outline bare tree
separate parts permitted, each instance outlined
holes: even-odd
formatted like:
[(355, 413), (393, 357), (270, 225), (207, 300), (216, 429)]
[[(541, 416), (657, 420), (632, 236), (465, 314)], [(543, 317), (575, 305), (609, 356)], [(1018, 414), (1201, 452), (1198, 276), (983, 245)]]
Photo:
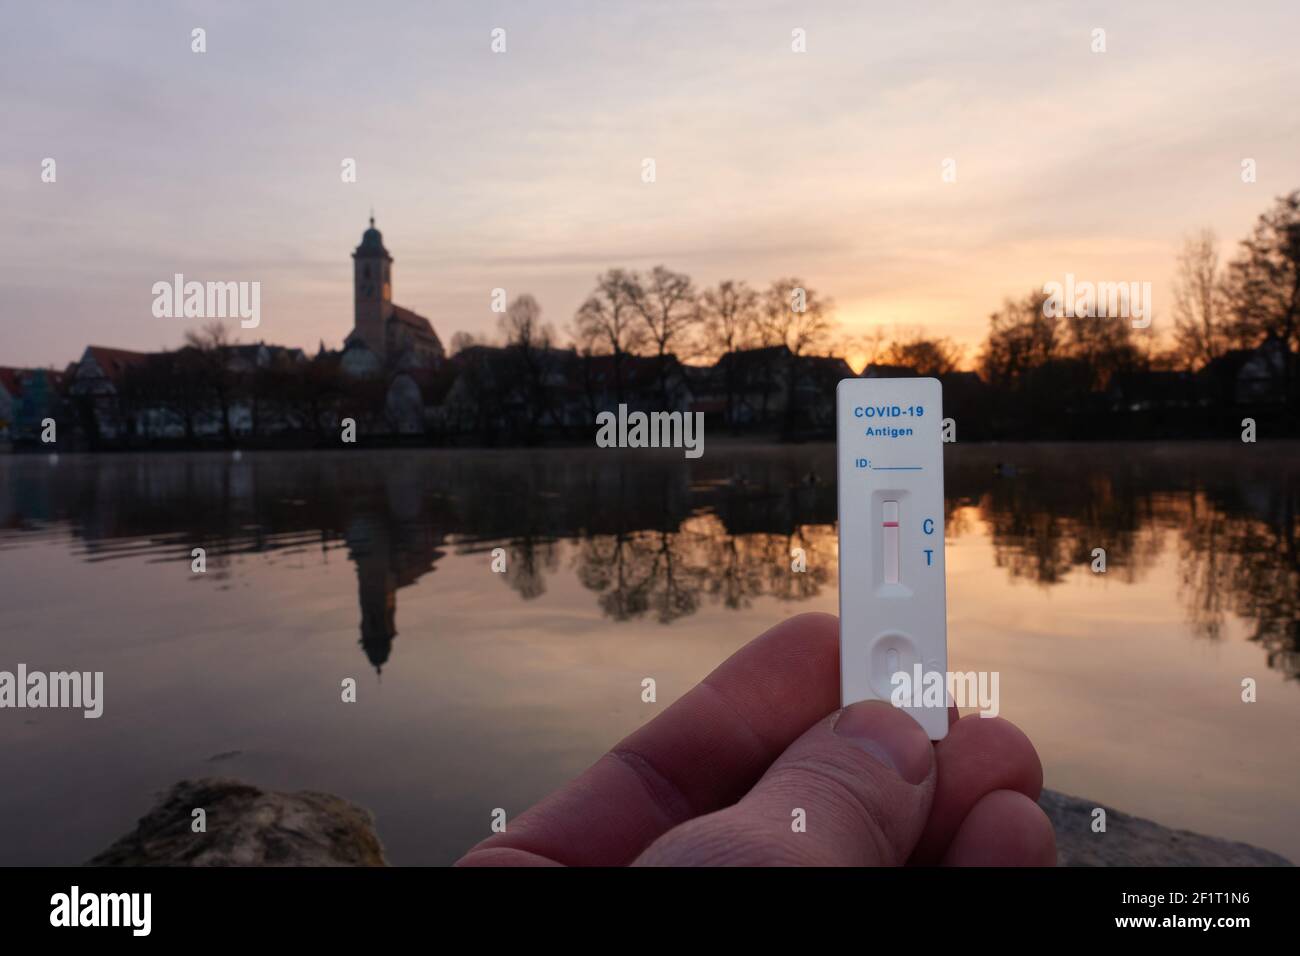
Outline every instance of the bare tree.
[(795, 356), (808, 354), (821, 347), (828, 339), (834, 327), (832, 316), (834, 302), (823, 298), (798, 278), (783, 278), (773, 282), (763, 295), (758, 315), (758, 336), (761, 344), (769, 346), (783, 345)]
[(699, 297), (700, 329), (711, 358), (748, 347), (756, 340), (760, 295), (744, 281), (724, 280), (714, 287), (706, 290)]
[(1141, 364), (1143, 354), (1136, 344), (1137, 339), (1129, 322), (1077, 315), (1056, 320), (1065, 324), (1065, 355), (1074, 361), (1076, 372), (1084, 378), (1086, 387), (1095, 391), (1105, 391), (1119, 373), (1135, 371)]
[(1277, 199), (1272, 209), (1261, 215), (1251, 236), (1241, 243), (1241, 254), (1229, 265), (1225, 287), (1235, 338), (1243, 345), (1258, 345), (1263, 338), (1276, 339), (1285, 351), (1284, 374), (1288, 397), (1293, 378), (1293, 357), (1300, 348), (1300, 190)]
[(948, 338), (928, 337), (919, 328), (909, 332), (899, 333), (883, 352), (883, 361), (887, 364), (900, 366), (912, 369), (920, 376), (941, 377), (957, 370), (962, 357), (962, 348)]
[(507, 346), (515, 346), (531, 349), (543, 349), (551, 347), (554, 336), (553, 330), (541, 320), (541, 306), (531, 294), (524, 293), (518, 296), (512, 301), (499, 319), (498, 328)]
[(667, 376), (670, 356), (690, 347), (689, 336), (693, 327), (698, 323), (700, 314), (692, 281), (686, 274), (674, 272), (661, 265), (655, 267), (644, 279), (634, 273), (628, 273), (627, 294), (644, 325), (647, 341), (655, 348), (658, 366), (657, 370), (660, 388), (665, 405), (669, 403)]
[(624, 269), (611, 269), (597, 277), (596, 287), (575, 315), (572, 337), (592, 354), (610, 354), (613, 359), (614, 382), (617, 401), (623, 402), (622, 367), (624, 357), (640, 348), (644, 340), (643, 327), (628, 292), (633, 277)]
[(704, 291), (699, 298), (700, 329), (705, 347), (715, 360), (723, 360), (723, 386), (725, 394), (725, 421), (734, 425), (734, 409), (738, 375), (735, 353), (756, 341), (760, 295), (744, 281), (722, 280), (717, 286)]
[(832, 301), (822, 297), (798, 278), (791, 277), (775, 280), (763, 295), (758, 315), (759, 341), (766, 346), (784, 346), (786, 350), (785, 382), (787, 391), (786, 412), (786, 428), (791, 430), (796, 420), (799, 379), (803, 356), (823, 346), (829, 339), (834, 327)]
[(1007, 299), (1002, 309), (990, 316), (990, 328), (978, 361), (985, 380), (994, 390), (999, 419), (1022, 430), (1022, 434), (1037, 433), (1057, 434), (1073, 420), (1103, 413), (1108, 406), (1107, 392), (1119, 374), (1140, 370), (1146, 359), (1128, 322), (1085, 316), (1063, 318), (1045, 314), (1046, 296), (1036, 289), (1020, 300)]
[(1178, 258), (1177, 273), (1173, 287), (1174, 339), (1176, 351), (1185, 367), (1194, 369), (1207, 363), (1228, 349), (1230, 342), (1227, 311), (1215, 234), (1211, 229), (1204, 229), (1196, 236), (1186, 239)]
[(473, 334), (465, 331), (458, 331), (451, 336), (449, 354), (453, 356), (458, 354), (468, 349), (480, 344)]
[(843, 335), (838, 337), (832, 346), (833, 351), (847, 359), (856, 358), (861, 360), (863, 367), (880, 362), (886, 347), (886, 333), (882, 326), (874, 326), (870, 331), (852, 335)]
[(554, 335), (552, 329), (541, 321), (541, 306), (531, 294), (521, 294), (512, 301), (499, 321), (499, 329), (505, 341), (507, 364), (512, 376), (521, 386), (525, 396), (524, 420), (530, 439), (541, 421), (551, 410), (547, 387), (551, 351)]
[(979, 359), (985, 380), (1001, 389), (1012, 391), (1022, 388), (1029, 373), (1064, 358), (1065, 346), (1064, 330), (1055, 319), (1044, 315), (1045, 296), (1035, 289), (1023, 300), (1006, 299), (1000, 310), (990, 315), (990, 328)]
[(198, 379), (211, 398), (220, 414), (223, 438), (228, 443), (232, 442), (231, 409), (234, 402), (237, 384), (236, 376), (229, 368), (229, 352), (232, 344), (227, 326), (220, 321), (212, 321), (198, 331), (192, 330), (186, 332), (184, 339), (194, 359), (194, 367)]

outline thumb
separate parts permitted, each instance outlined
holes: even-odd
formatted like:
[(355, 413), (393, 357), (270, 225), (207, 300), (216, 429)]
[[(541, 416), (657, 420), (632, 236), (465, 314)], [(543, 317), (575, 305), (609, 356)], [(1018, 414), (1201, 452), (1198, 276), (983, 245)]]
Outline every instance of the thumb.
[(636, 861), (638, 865), (822, 865), (888, 866), (905, 864), (920, 837), (929, 814), (936, 780), (933, 745), (913, 717), (881, 700), (856, 703), (825, 718), (792, 743), (746, 796), (729, 808), (686, 822), (660, 837)]

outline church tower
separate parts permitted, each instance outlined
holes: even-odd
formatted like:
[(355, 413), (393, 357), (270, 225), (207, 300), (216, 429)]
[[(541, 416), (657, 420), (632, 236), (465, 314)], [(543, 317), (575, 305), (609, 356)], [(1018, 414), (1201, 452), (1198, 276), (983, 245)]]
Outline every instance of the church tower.
[(354, 252), (354, 300), (355, 304), (354, 333), (381, 360), (385, 358), (386, 346), (386, 323), (393, 313), (391, 282), (391, 265), (393, 260), (384, 246), (381, 232), (375, 228), (372, 214), (369, 228), (364, 232), (361, 243)]

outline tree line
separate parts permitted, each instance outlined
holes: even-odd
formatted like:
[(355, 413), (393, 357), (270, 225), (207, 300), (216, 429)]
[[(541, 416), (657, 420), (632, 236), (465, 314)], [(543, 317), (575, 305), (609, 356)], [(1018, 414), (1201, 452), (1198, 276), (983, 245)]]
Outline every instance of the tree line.
[[(1293, 429), (1300, 347), (1300, 190), (1275, 200), (1227, 263), (1220, 261), (1218, 238), (1208, 229), (1186, 240), (1178, 254), (1168, 335), (1154, 334), (1167, 320), (1160, 315), (1150, 329), (1135, 329), (1123, 318), (1053, 317), (1042, 289), (1006, 299), (989, 317), (987, 336), (971, 354), (952, 339), (914, 328), (845, 336), (834, 319), (835, 302), (794, 275), (757, 287), (740, 278), (700, 288), (688, 274), (659, 265), (645, 272), (619, 267), (602, 272), (562, 333), (545, 320), (538, 299), (525, 292), (506, 304), (493, 337), (478, 339), (462, 331), (452, 336), (449, 361), (422, 374), (423, 401), (435, 405), (453, 397), (459, 410), (426, 429), (508, 441), (535, 441), (591, 421), (602, 405), (636, 396), (671, 406), (681, 384), (723, 395), (726, 424), (791, 433), (811, 402), (826, 402), (835, 378), (815, 377), (815, 361), (836, 355), (863, 359), (881, 374), (916, 374), (944, 379), (946, 409), (961, 420), (965, 439), (1108, 435), (1120, 419), (1131, 429), (1166, 435), (1207, 425), (1218, 412), (1223, 420), (1243, 402), (1232, 387), (1248, 351), (1270, 347), (1259, 368), (1277, 384), (1268, 397)], [(324, 351), (302, 363), (277, 358), (267, 367), (237, 369), (230, 362), (233, 344), (219, 323), (189, 335), (183, 349), (152, 356), (127, 374), (118, 399), (126, 404), (165, 408), (191, 441), (205, 428), (232, 442), (236, 432), (261, 434), (268, 425), (326, 440), (337, 419), (347, 414), (375, 433), (393, 428), (388, 378), (353, 380), (342, 374), (338, 353)], [(782, 417), (737, 422), (738, 396), (759, 387), (781, 398)], [(575, 414), (573, 395), (583, 395), (587, 406)], [(237, 406), (242, 416), (239, 430), (231, 421)]]
[(1229, 263), (1220, 262), (1218, 237), (1208, 228), (1183, 241), (1172, 289), (1172, 332), (1166, 339), (1116, 319), (1046, 317), (1043, 292), (1035, 289), (1022, 299), (1009, 299), (990, 316), (988, 332), (975, 365), (990, 394), (989, 416), (1014, 422), (1017, 430), (1033, 434), (1035, 421), (1108, 417), (1116, 389), (1129, 392), (1128, 398), (1159, 400), (1186, 419), (1226, 411), (1247, 403), (1234, 388), (1247, 352), (1266, 347), (1257, 367), (1265, 380), (1253, 398), (1281, 407), (1283, 423), (1293, 430), (1297, 394), (1296, 357), (1300, 350), (1300, 190), (1279, 198), (1258, 220)]

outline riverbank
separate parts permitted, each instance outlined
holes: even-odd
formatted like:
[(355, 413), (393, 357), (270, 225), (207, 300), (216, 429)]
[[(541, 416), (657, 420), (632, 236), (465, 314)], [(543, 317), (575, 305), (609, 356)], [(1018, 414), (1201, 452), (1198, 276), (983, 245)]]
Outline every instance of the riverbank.
[[(212, 778), (181, 781), (174, 785), (138, 823), (136, 828), (88, 862), (95, 866), (388, 866), (371, 813), (337, 796), (306, 791), (291, 793), (267, 791), (233, 779)], [(1045, 789), (1039, 802), (1056, 829), (1059, 866), (1288, 866), (1293, 864), (1275, 853), (1245, 844), (1168, 827), (1080, 798)], [(1106, 810), (1106, 831), (1098, 834), (1091, 829), (1095, 809), (1101, 805)], [(206, 832), (194, 833), (194, 808), (204, 808)]]

